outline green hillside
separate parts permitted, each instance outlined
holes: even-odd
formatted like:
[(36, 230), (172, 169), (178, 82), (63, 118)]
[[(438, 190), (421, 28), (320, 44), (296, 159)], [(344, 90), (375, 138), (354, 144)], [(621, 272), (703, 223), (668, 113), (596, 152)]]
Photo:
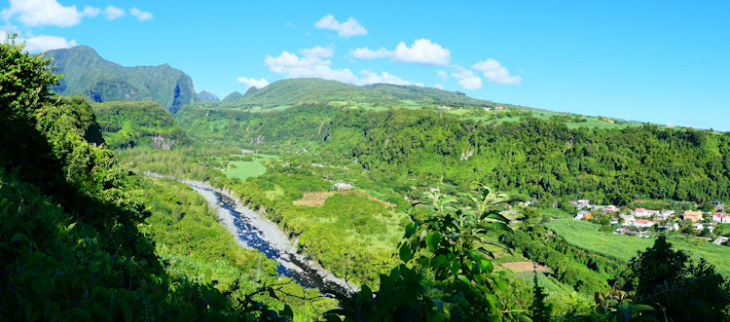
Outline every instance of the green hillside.
[(187, 143), (188, 139), (184, 131), (176, 126), (172, 116), (168, 113), (155, 101), (132, 102), (119, 101), (92, 104), (97, 121), (110, 148), (128, 148), (138, 146), (147, 146), (168, 149), (174, 146)]
[(244, 95), (237, 91), (235, 91), (223, 98), (221, 102), (232, 102), (237, 100), (243, 97), (243, 96)]
[[(260, 108), (264, 109), (317, 102), (340, 106), (361, 107), (368, 109), (378, 109), (394, 107), (405, 107), (409, 108), (432, 107), (438, 105), (445, 105), (455, 107), (491, 107), (498, 104), (490, 101), (474, 99), (460, 92), (441, 90), (427, 87), (380, 84), (357, 86), (336, 81), (311, 78), (296, 78), (276, 81), (261, 89), (251, 88), (240, 98), (234, 100), (236, 92), (228, 96), (219, 104), (211, 105), (215, 107), (232, 108)], [(501, 104), (506, 107), (514, 107), (510, 105)]]
[(221, 100), (214, 94), (207, 91), (200, 91), (198, 94), (200, 101), (205, 102), (220, 102)]
[(79, 95), (86, 97), (96, 102), (119, 101), (131, 101), (152, 100), (157, 102), (168, 110), (174, 113), (182, 106), (199, 100), (197, 93), (194, 91), (192, 79), (182, 71), (172, 68), (168, 64), (153, 66), (124, 67), (118, 64), (105, 60), (91, 48), (86, 46), (78, 46), (67, 49), (49, 50), (45, 56), (53, 59), (51, 64), (56, 66), (55, 72), (64, 76), (52, 89), (55, 93), (66, 96)]

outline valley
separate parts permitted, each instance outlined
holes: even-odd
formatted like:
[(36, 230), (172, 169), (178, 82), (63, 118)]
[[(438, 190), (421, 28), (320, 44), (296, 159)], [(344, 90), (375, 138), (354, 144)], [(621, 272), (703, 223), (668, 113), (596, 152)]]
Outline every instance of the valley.
[[(207, 91), (195, 92), (191, 77), (166, 65), (155, 67), (124, 67), (100, 58), (92, 48), (81, 46), (34, 55), (7, 41), (3, 45), (0, 104), (0, 252), (4, 276), (0, 283), (1, 298), (0, 320), (122, 320), (331, 321), (725, 321), (730, 314), (730, 252), (725, 237), (730, 237), (730, 224), (723, 222), (723, 205), (730, 201), (730, 133), (557, 112), (472, 98), (463, 93), (413, 85), (374, 84), (358, 85), (313, 78), (287, 78), (220, 98)], [(60, 64), (63, 77), (47, 68), (50, 63)]]

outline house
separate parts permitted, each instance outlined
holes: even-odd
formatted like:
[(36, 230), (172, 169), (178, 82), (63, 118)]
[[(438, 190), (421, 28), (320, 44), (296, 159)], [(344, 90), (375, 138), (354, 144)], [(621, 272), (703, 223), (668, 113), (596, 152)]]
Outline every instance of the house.
[(623, 218), (624, 222), (624, 223), (622, 224), (626, 226), (631, 224), (636, 221), (636, 218), (632, 215), (621, 215), (620, 218)]
[(671, 210), (666, 210), (661, 212), (656, 216), (660, 219), (664, 219), (665, 220), (670, 218), (675, 215), (675, 211)]
[(714, 222), (723, 223), (730, 223), (730, 214), (726, 213), (715, 213), (712, 218), (712, 219)]
[(339, 190), (351, 190), (354, 186), (350, 184), (344, 183), (336, 183), (334, 186)]
[(495, 109), (498, 110), (502, 110), (505, 108), (502, 106), (496, 106)]
[(578, 209), (582, 209), (590, 206), (590, 200), (585, 199), (581, 199), (576, 202), (576, 206)]
[(703, 213), (700, 211), (694, 211), (688, 210), (683, 213), (683, 219), (686, 220), (693, 220), (694, 222), (701, 221), (703, 217)]
[(593, 218), (592, 217), (592, 215), (590, 212), (586, 211), (580, 211), (574, 218), (574, 219), (579, 220), (584, 218), (589, 219)]
[(482, 108), (486, 111), (490, 111), (493, 109), (488, 107), (484, 107)]
[(649, 220), (643, 219), (637, 219), (633, 224), (635, 227), (640, 228), (649, 228), (653, 226), (656, 223)]
[(610, 213), (617, 212), (619, 208), (613, 205), (609, 205), (604, 208), (605, 213)]
[(651, 214), (650, 213), (647, 209), (641, 208), (636, 208), (634, 212), (634, 215), (637, 217), (650, 217)]
[(447, 106), (438, 106), (439, 109), (447, 110), (451, 110), (451, 107)]

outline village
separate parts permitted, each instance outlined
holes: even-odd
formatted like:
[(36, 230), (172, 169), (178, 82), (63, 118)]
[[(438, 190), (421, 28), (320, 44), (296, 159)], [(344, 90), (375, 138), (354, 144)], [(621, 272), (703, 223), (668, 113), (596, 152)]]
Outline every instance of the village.
[[(705, 212), (697, 210), (676, 211), (672, 210), (652, 210), (639, 207), (634, 209), (620, 209), (613, 205), (592, 205), (589, 200), (583, 199), (575, 201), (571, 201), (570, 205), (574, 206), (579, 210), (573, 219), (578, 220), (596, 220), (607, 217), (614, 234), (628, 235), (643, 238), (649, 238), (656, 233), (664, 231), (699, 236), (718, 245), (725, 245), (728, 241), (728, 237), (720, 236), (713, 240), (712, 236), (718, 224), (730, 224), (730, 213), (718, 212)], [(713, 202), (715, 210), (725, 208), (718, 202)]]

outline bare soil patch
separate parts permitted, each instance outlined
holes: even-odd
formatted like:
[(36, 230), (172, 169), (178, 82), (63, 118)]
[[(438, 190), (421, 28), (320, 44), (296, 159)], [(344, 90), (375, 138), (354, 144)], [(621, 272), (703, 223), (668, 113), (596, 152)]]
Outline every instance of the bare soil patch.
[[(511, 262), (509, 263), (503, 263), (502, 265), (503, 267), (511, 270), (516, 273), (525, 272), (532, 272), (535, 268), (532, 262)], [(538, 264), (537, 269), (538, 272), (549, 272), (551, 268)]]

